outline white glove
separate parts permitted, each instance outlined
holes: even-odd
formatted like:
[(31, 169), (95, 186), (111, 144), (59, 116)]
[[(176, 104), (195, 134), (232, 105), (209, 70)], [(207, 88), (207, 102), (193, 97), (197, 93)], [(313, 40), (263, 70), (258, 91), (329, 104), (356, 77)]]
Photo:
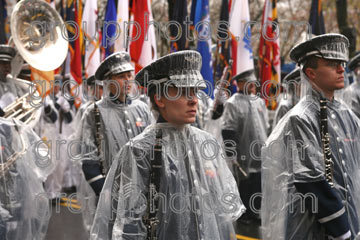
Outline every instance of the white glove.
[(66, 112), (68, 112), (70, 109), (70, 105), (68, 101), (62, 96), (59, 96), (56, 102), (56, 103), (60, 105), (61, 109), (62, 109)]

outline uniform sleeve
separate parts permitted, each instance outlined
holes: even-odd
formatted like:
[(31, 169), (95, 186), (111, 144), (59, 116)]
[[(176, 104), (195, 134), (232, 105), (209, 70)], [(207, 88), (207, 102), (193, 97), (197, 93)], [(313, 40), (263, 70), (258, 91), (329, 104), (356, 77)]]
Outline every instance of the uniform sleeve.
[(292, 119), (294, 138), (295, 142), (291, 142), (294, 148), (296, 144), (297, 153), (293, 157), (294, 184), (298, 192), (299, 192), (305, 196), (315, 196), (317, 203), (317, 209), (314, 209), (313, 202), (309, 201), (310, 197), (305, 204), (306, 207), (309, 212), (314, 214), (318, 222), (324, 227), (327, 234), (333, 237), (348, 236), (350, 233), (350, 227), (348, 221), (348, 217), (340, 197), (335, 188), (331, 188), (324, 176), (325, 171), (321, 145), (320, 144), (320, 134), (318, 128), (307, 121), (304, 121), (296, 117)]
[(231, 130), (237, 132), (239, 131), (238, 127), (240, 123), (240, 118), (241, 120), (242, 115), (238, 108), (240, 107), (238, 106), (237, 106), (232, 102), (229, 101), (225, 103), (223, 116), (222, 121), (222, 129)]
[[(348, 216), (337, 192), (324, 180), (323, 181), (308, 183), (295, 183), (296, 189), (305, 196), (310, 194), (315, 195), (318, 203), (317, 210), (315, 213), (318, 222), (326, 229), (326, 233), (332, 237), (337, 238), (341, 236), (345, 236), (350, 237), (350, 226), (348, 220)], [(311, 202), (308, 197), (305, 202), (306, 208), (311, 212), (314, 210)]]
[(102, 175), (100, 163), (100, 157), (98, 154), (98, 150), (95, 139), (95, 120), (93, 112), (93, 108), (88, 108), (83, 117), (82, 120), (83, 121), (81, 135), (81, 141), (83, 145), (82, 148), (82, 154), (81, 158), (82, 164), (82, 169), (84, 173), (85, 178), (90, 185), (93, 189), (96, 194), (99, 195), (105, 180), (105, 176)]
[(221, 104), (218, 104), (212, 114), (212, 119), (215, 120), (221, 117), (224, 111), (224, 104), (220, 103)]
[[(226, 214), (228, 220), (235, 221), (246, 211), (245, 207), (241, 200), (240, 195), (238, 191), (238, 187), (234, 177), (229, 168), (227, 164), (225, 158), (219, 157), (216, 164), (219, 185), (214, 184), (213, 186), (217, 187), (220, 193), (218, 197), (224, 205), (224, 214)], [(224, 156), (224, 153), (221, 149), (221, 156)]]
[(230, 147), (237, 146), (238, 146), (239, 142), (239, 140), (238, 136), (236, 132), (231, 130), (223, 129), (222, 131), (222, 135), (225, 147), (226, 148), (225, 152), (227, 157), (229, 158), (233, 158), (235, 157), (233, 152), (226, 149), (230, 149), (232, 148)]
[(119, 187), (117, 211), (116, 217), (112, 232), (112, 239), (145, 239), (147, 235), (146, 227), (143, 221), (143, 218), (146, 213), (147, 205), (147, 201), (149, 173), (149, 162), (143, 158), (139, 159), (141, 155), (142, 157), (145, 149), (140, 149), (135, 146), (131, 146), (131, 144), (127, 144), (122, 149), (118, 161), (121, 161), (121, 169)]

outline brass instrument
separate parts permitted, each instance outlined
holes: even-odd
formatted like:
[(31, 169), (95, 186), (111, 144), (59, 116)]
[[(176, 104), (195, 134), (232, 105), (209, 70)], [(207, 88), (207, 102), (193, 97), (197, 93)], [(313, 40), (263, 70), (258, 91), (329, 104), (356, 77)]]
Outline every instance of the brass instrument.
[(61, 17), (46, 1), (40, 0), (22, 0), (16, 4), (11, 16), (11, 35), (12, 33), (14, 43), (20, 54), (32, 67), (42, 71), (50, 71), (55, 69), (61, 65), (67, 56), (68, 50), (68, 41), (62, 35), (62, 29), (64, 23)]
[(16, 119), (26, 124), (28, 124), (32, 121), (36, 119), (36, 112), (37, 108), (34, 106), (38, 106), (40, 105), (42, 100), (35, 88), (35, 84), (32, 83), (18, 78), (13, 78), (9, 73), (8, 78), (11, 82), (11, 80), (17, 81), (21, 83), (29, 85), (30, 89), (34, 86), (33, 91), (35, 92), (30, 92), (30, 91), (21, 97), (16, 99), (13, 103), (4, 108), (4, 112), (5, 112), (4, 118), (9, 119)]
[[(20, 71), (23, 64), (23, 58), (34, 68), (44, 71), (49, 71), (55, 69), (60, 66), (65, 59), (68, 51), (68, 42), (61, 34), (61, 28), (64, 24), (60, 16), (47, 2), (40, 0), (22, 0), (16, 4), (11, 16), (11, 33), (12, 37), (9, 42), (14, 44), (18, 51), (11, 63), (11, 74), (7, 74), (7, 80), (16, 82), (16, 84), (29, 85), (29, 92), (17, 99), (11, 104), (4, 109), (5, 114), (4, 118), (9, 119), (16, 119), (28, 124), (36, 118), (38, 106), (41, 105), (42, 99), (35, 88), (35, 84), (25, 80), (16, 77)], [(22, 144), (22, 150), (11, 155), (6, 161), (0, 164), (0, 173), (2, 177), (15, 162), (18, 157), (23, 154), (26, 150), (25, 144), (19, 128), (15, 122), (15, 127), (20, 136)], [(52, 27), (46, 27), (45, 31), (40, 31), (39, 27), (39, 23), (46, 23)]]
[(325, 98), (321, 98), (320, 101), (320, 121), (322, 148), (324, 156), (325, 168), (325, 176), (326, 180), (332, 188), (333, 186), (334, 188), (333, 177), (333, 169), (334, 165), (332, 153), (330, 147), (330, 142), (329, 138), (330, 136), (328, 132), (327, 105), (327, 101)]
[(16, 77), (19, 73), (23, 64), (23, 58), (33, 67), (42, 71), (49, 71), (57, 68), (62, 64), (66, 57), (68, 52), (68, 41), (62, 36), (61, 29), (64, 23), (59, 14), (47, 2), (40, 0), (22, 0), (16, 4), (11, 16), (11, 32), (12, 38), (9, 42), (13, 43), (18, 51), (11, 63), (11, 74), (7, 75), (7, 81), (13, 81), (17, 84), (24, 84), (33, 86), (33, 92), (29, 92), (16, 100), (4, 109), (6, 119), (15, 118), (27, 124), (35, 119), (37, 107), (41, 105), (42, 100), (35, 88), (33, 83)]
[[(20, 125), (14, 120), (16, 119), (28, 124), (36, 117), (39, 108), (34, 106), (35, 101), (42, 102), (42, 99), (34, 87), (33, 83), (17, 78), (23, 64), (23, 58), (34, 68), (44, 71), (49, 71), (55, 69), (60, 66), (65, 59), (68, 51), (68, 41), (61, 36), (61, 29), (63, 22), (59, 14), (47, 3), (41, 0), (22, 0), (15, 5), (11, 17), (11, 30), (12, 40), (17, 50), (17, 53), (11, 62), (11, 73), (6, 76), (10, 83), (31, 85), (33, 88), (29, 87), (29, 91), (4, 109), (5, 114), (5, 118), (13, 120), (16, 132), (19, 136), (21, 145), (21, 149), (13, 153), (4, 160), (3, 153), (0, 153), (0, 179), (2, 179), (0, 191), (2, 198), (2, 206), (12, 214), (11, 222), (20, 223), (22, 216), (18, 213), (24, 210), (22, 203), (22, 193), (12, 193), (12, 189), (15, 185), (15, 180), (19, 180), (26, 181), (19, 172), (15, 162), (28, 150), (26, 144), (21, 127), (29, 127)], [(16, 229), (12, 229), (11, 231), (16, 231)], [(47, 24), (45, 28), (43, 24)], [(10, 170), (14, 170), (13, 174)], [(5, 146), (10, 148), (12, 146)]]

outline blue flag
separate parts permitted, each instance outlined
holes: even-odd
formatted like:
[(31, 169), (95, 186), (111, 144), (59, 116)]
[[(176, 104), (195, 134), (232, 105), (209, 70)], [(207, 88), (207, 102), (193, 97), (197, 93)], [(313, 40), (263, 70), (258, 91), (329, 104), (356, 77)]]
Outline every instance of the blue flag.
[(6, 1), (4, 0), (0, 0), (0, 44), (6, 44), (7, 40), (5, 29), (5, 24), (7, 16), (6, 7)]
[(202, 58), (202, 64), (201, 73), (203, 77), (207, 82), (207, 88), (203, 90), (213, 99), (214, 97), (213, 67), (212, 68), (211, 49), (211, 33), (209, 11), (209, 0), (193, 0), (192, 5), (192, 9), (191, 16), (195, 29), (198, 33), (198, 40), (197, 51), (201, 54)]
[(117, 19), (117, 15), (115, 1), (113, 0), (109, 0), (107, 4), (105, 19), (104, 26), (103, 30), (102, 45), (105, 49), (105, 57), (109, 56), (110, 55), (114, 52), (114, 45), (116, 30), (116, 26), (115, 24), (111, 24), (111, 22), (116, 23)]
[[(170, 21), (174, 21), (180, 24), (182, 29), (186, 29), (186, 25), (184, 23), (185, 19), (187, 15), (187, 5), (186, 1), (184, 1), (168, 0), (170, 7), (170, 2), (173, 2), (173, 9), (169, 9), (169, 19)], [(177, 36), (179, 33), (177, 27), (171, 24), (170, 29), (170, 33), (171, 37), (170, 48), (171, 52), (181, 51), (186, 49), (186, 34), (182, 33), (180, 37), (176, 42), (172, 39), (179, 36)]]
[(309, 24), (311, 25), (312, 29), (312, 34), (318, 35), (325, 34), (325, 27), (324, 20), (322, 12), (322, 9), (321, 0), (313, 0), (312, 3), (310, 13)]

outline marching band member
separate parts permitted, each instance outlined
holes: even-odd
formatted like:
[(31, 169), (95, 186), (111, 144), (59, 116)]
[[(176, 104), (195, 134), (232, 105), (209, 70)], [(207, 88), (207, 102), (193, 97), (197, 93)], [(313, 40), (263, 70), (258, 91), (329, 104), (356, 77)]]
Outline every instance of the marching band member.
[(290, 58), (301, 66), (301, 81), (304, 97), (280, 121), (269, 137), (262, 151), (262, 215), (263, 239), (305, 239), (353, 239), (359, 236), (360, 180), (360, 164), (359, 160), (360, 148), (360, 121), (348, 107), (337, 100), (334, 96), (334, 92), (344, 87), (344, 65), (348, 60), (348, 53), (349, 41), (345, 36), (338, 34), (324, 34), (313, 38), (297, 45), (290, 51)]
[[(267, 113), (264, 101), (255, 96), (256, 91), (255, 84), (256, 78), (253, 70), (248, 70), (233, 77), (233, 80), (236, 80), (238, 85), (238, 92), (229, 98), (225, 103), (224, 112), (222, 118), (222, 123), (221, 127), (223, 140), (225, 145), (236, 147), (236, 157), (232, 151), (227, 152), (229, 159), (232, 159), (232, 163), (233, 172), (238, 184), (240, 195), (247, 211), (240, 219), (248, 222), (259, 218), (258, 214), (254, 213), (250, 207), (251, 196), (256, 193), (261, 193), (261, 148), (267, 137), (267, 131), (269, 127), (267, 120)], [(256, 208), (260, 209), (260, 202), (256, 200)]]
[(44, 153), (49, 152), (47, 148), (35, 133), (28, 127), (15, 119), (8, 120), (0, 117), (0, 202), (0, 239), (24, 240), (39, 239), (44, 239), (46, 233), (50, 215), (49, 203), (47, 195), (44, 190), (43, 183), (54, 167), (53, 161)]
[(180, 51), (163, 57), (142, 69), (136, 76), (136, 80), (143, 86), (147, 86), (146, 82), (152, 82), (148, 89), (153, 110), (157, 112), (158, 117), (156, 123), (149, 126), (141, 134), (134, 138), (125, 145), (115, 159), (107, 177), (100, 199), (91, 234), (91, 239), (236, 239), (232, 223), (241, 215), (244, 209), (240, 199), (235, 180), (226, 163), (222, 149), (216, 139), (208, 133), (190, 125), (195, 121), (198, 101), (196, 89), (201, 89), (206, 86), (200, 72), (201, 60), (200, 53), (193, 51)]
[(99, 66), (95, 74), (96, 79), (104, 82), (104, 97), (87, 108), (82, 119), (81, 142), (85, 146), (81, 156), (82, 167), (85, 177), (97, 196), (100, 194), (107, 173), (112, 163), (114, 156), (126, 142), (140, 133), (151, 123), (151, 117), (149, 108), (145, 103), (137, 99), (133, 100), (128, 96), (133, 79), (133, 68), (130, 62), (130, 57), (128, 53), (124, 52), (117, 52), (106, 58)]

